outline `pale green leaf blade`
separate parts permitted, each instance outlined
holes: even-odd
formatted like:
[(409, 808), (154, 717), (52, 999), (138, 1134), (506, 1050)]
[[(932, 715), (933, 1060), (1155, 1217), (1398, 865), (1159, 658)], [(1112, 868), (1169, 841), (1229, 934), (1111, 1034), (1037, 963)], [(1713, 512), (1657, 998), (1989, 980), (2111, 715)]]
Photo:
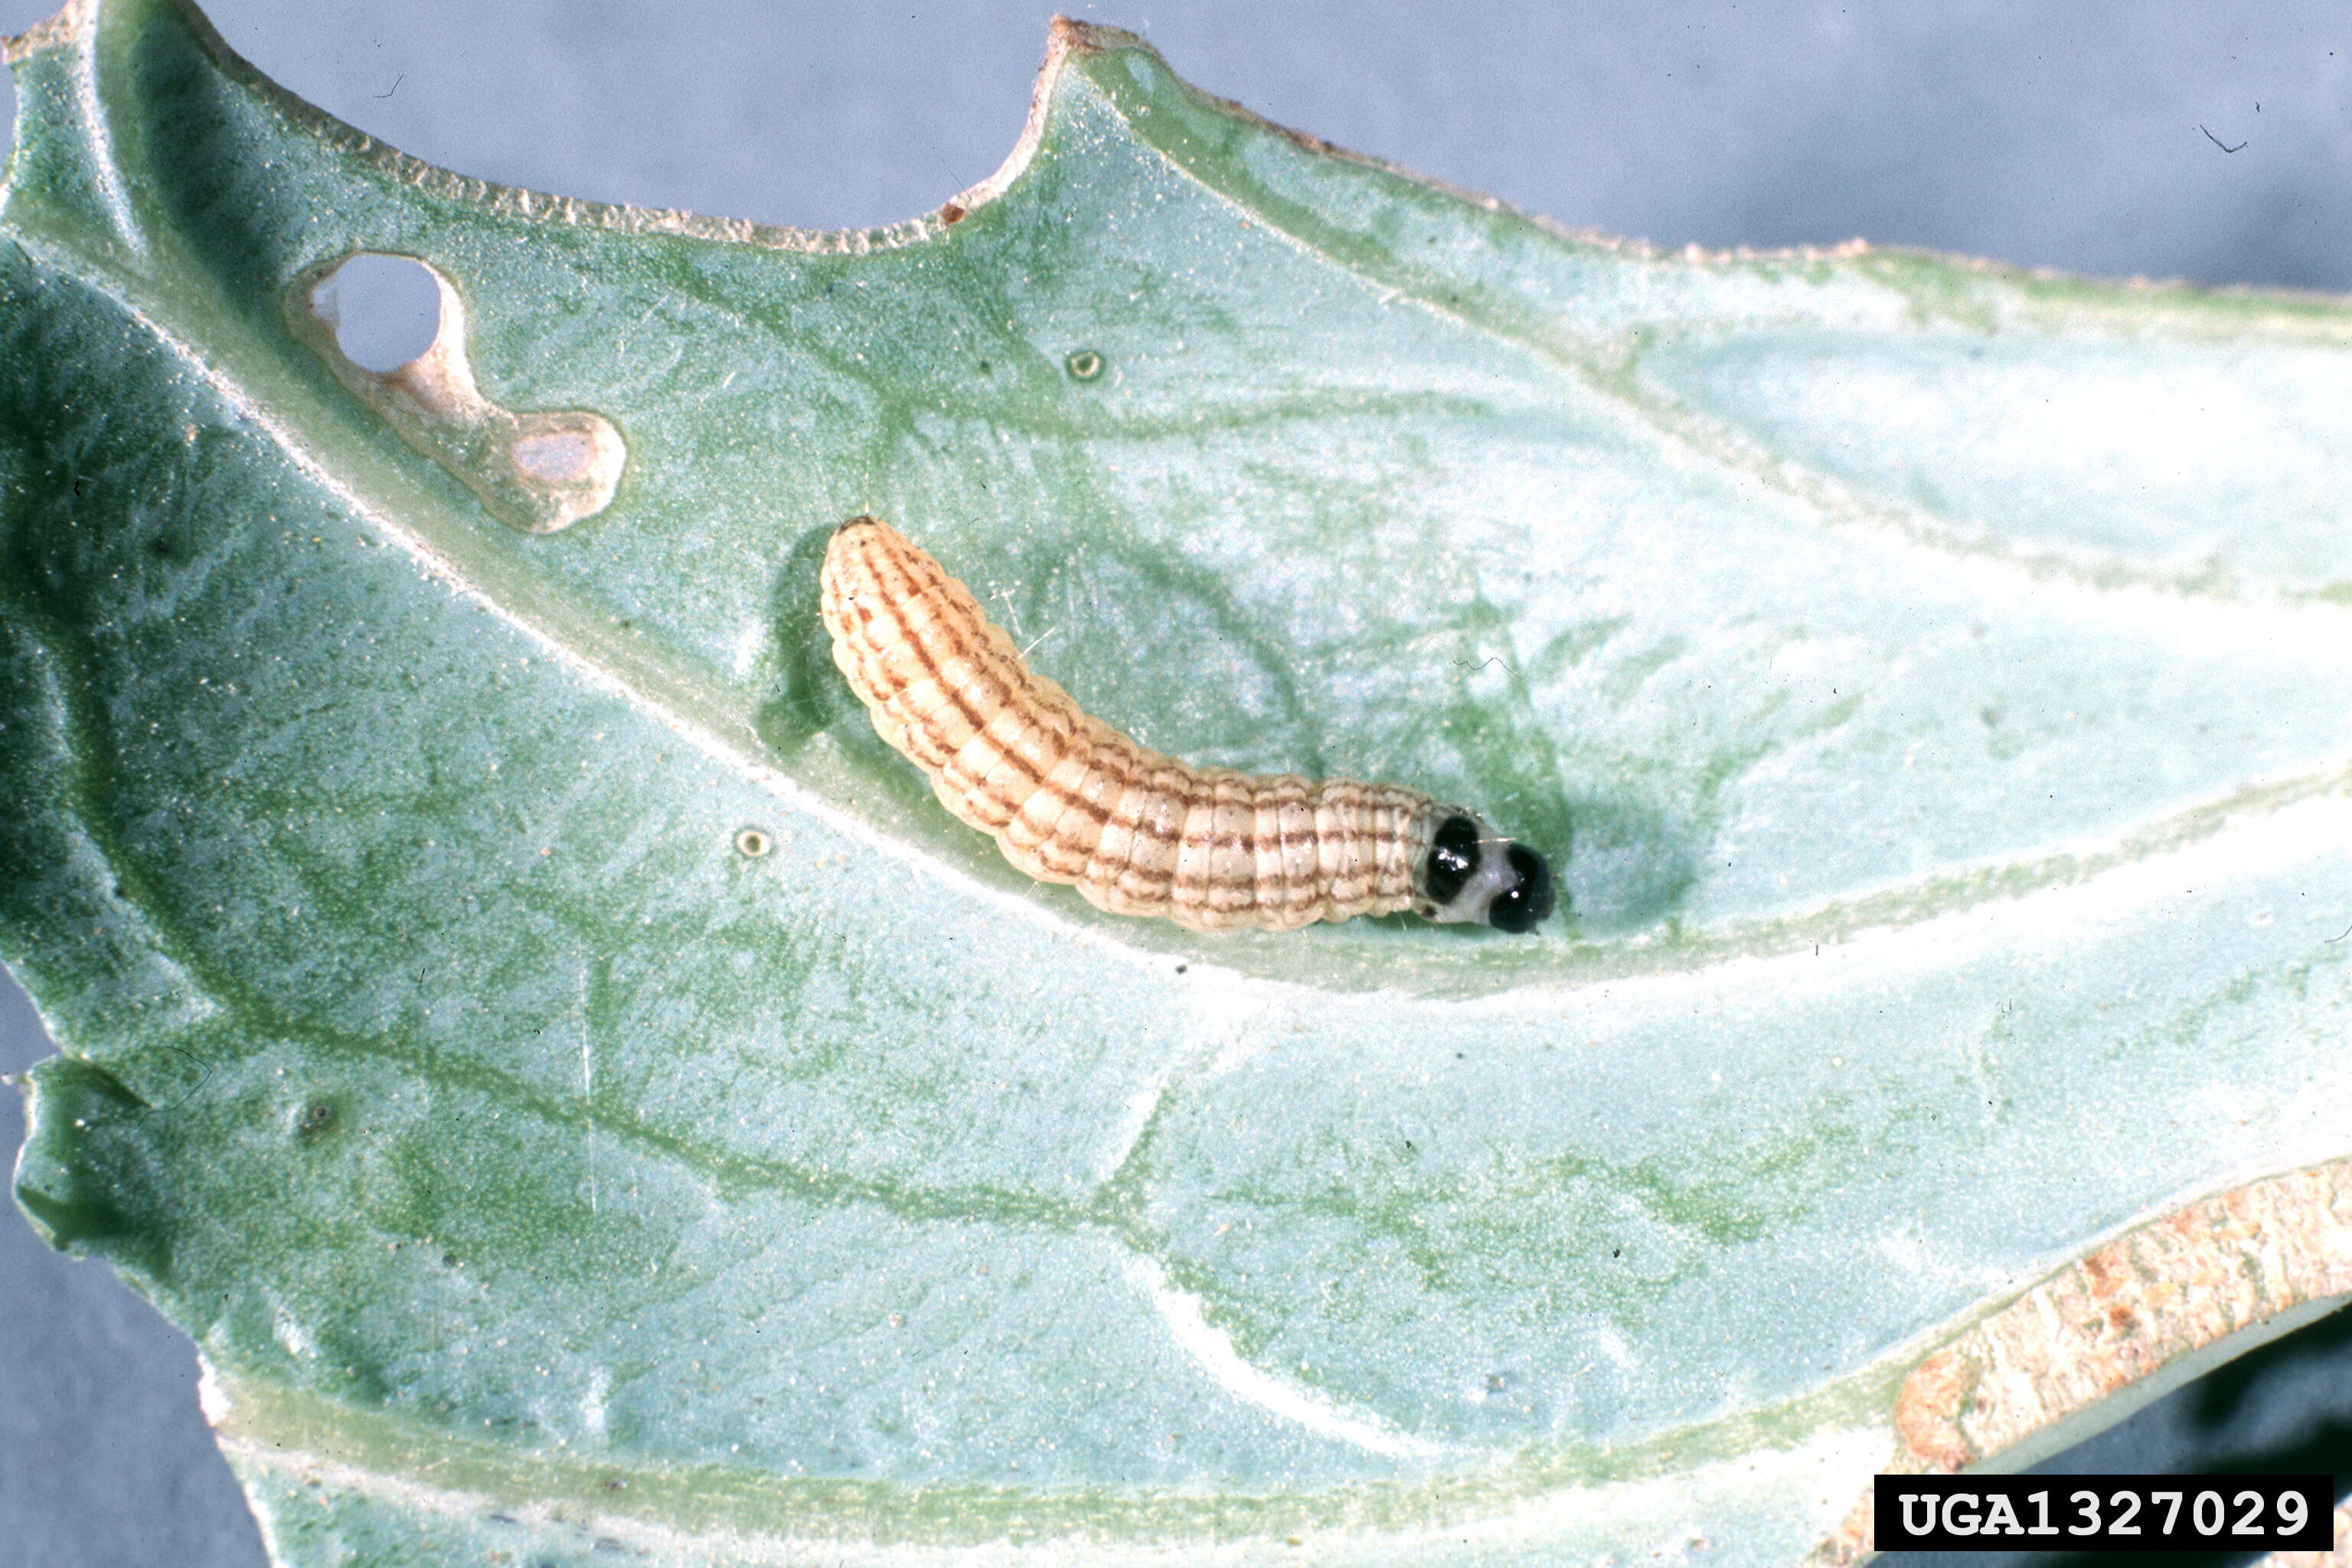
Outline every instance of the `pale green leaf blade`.
[[(18, 1200), (58, 1245), (110, 1258), (196, 1338), (215, 1374), (215, 1418), (286, 1562), (629, 1546), (673, 1562), (764, 1561), (807, 1543), (883, 1561), (1003, 1543), (1024, 1557), (1172, 1556), (1549, 1562), (1682, 1548), (1694, 1527), (1741, 1563), (1801, 1555), (1898, 1452), (1896, 1390), (1921, 1355), (2105, 1237), (2200, 1194), (2348, 1153), (2347, 1011), (2347, 313), (2334, 303), (2082, 284), (1913, 256), (1661, 257), (1574, 237), (1294, 138), (1191, 92), (1123, 34), (1061, 32), (1031, 146), (958, 210), (866, 237), (808, 237), (491, 190), (404, 161), (278, 95), (165, 0), (76, 7), (18, 51), (24, 123), (1, 228), (0, 938), (67, 1051), (37, 1070)], [(1395, 777), (1465, 802), (1554, 856), (1576, 917), (1529, 941), (1394, 921), (1217, 942), (1108, 917), (1014, 875), (873, 738), (814, 626), (814, 566), (832, 525), (862, 510), (893, 518), (965, 577), (1089, 708), (1200, 762)], [(310, 284), (356, 249), (419, 256), (462, 300), (476, 399), (356, 375), (306, 312)], [(552, 431), (616, 458), (617, 489), (576, 520), (509, 457)], [(2288, 1269), (2265, 1312), (2343, 1289)]]

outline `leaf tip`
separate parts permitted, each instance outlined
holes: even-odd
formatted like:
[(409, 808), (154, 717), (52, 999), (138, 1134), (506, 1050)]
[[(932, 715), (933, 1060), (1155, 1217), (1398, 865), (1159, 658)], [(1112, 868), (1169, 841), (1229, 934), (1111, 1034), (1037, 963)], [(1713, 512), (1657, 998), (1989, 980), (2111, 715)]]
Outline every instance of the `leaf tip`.
[(1115, 26), (1087, 22), (1059, 13), (1050, 20), (1048, 65), (1069, 54), (1093, 54), (1128, 48), (1139, 48), (1158, 53), (1141, 36)]
[(50, 1247), (73, 1256), (100, 1257), (151, 1279), (161, 1279), (169, 1270), (168, 1248), (146, 1223), (152, 1200), (141, 1163), (125, 1139), (153, 1108), (107, 1068), (82, 1058), (60, 1056), (45, 1059), (22, 1075), (26, 1097), (26, 1134), (14, 1172), (13, 1196), (33, 1230)]
[(71, 47), (88, 35), (95, 16), (96, 0), (68, 0), (57, 13), (14, 36), (0, 35), (0, 61), (14, 68), (39, 52)]
[(986, 178), (961, 192), (937, 210), (936, 218), (941, 226), (952, 226), (977, 208), (999, 197), (1026, 170), (1037, 151), (1065, 65), (1072, 60), (1119, 51), (1139, 51), (1159, 61), (1158, 51), (1143, 37), (1123, 29), (1056, 14), (1049, 23), (1047, 50), (1034, 84), (1028, 114), (1020, 136), (1003, 163)]

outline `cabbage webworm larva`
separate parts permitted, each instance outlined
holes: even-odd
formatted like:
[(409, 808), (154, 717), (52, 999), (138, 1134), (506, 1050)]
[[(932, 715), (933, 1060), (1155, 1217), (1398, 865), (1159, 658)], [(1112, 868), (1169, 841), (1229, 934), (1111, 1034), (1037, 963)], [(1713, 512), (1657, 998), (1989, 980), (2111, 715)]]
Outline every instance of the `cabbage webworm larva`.
[(1081, 710), (1060, 687), (1038, 675), (964, 586), (893, 527), (868, 517), (845, 523), (831, 540), (822, 574), (822, 613), (835, 662), (869, 710), (879, 735), (926, 772), (940, 800), (960, 819), (992, 835), (1014, 866), (1042, 881), (1073, 885), (1095, 906), (1120, 915), (1164, 916), (1191, 930), (1283, 929), (1409, 909), (1434, 921), (1481, 921), (1506, 931), (1527, 932), (1553, 911), (1550, 870), (1537, 852), (1488, 832), (1475, 815), (1402, 786), (1196, 768), (1148, 748)]

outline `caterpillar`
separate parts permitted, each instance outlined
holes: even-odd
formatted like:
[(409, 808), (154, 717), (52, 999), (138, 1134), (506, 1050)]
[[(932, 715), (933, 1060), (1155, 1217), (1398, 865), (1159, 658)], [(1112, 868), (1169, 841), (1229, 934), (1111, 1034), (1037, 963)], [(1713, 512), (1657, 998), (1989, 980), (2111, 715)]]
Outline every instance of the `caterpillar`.
[(940, 801), (959, 819), (992, 836), (1013, 866), (1040, 881), (1074, 885), (1089, 902), (1112, 914), (1169, 918), (1191, 931), (1281, 930), (1409, 909), (1435, 922), (1481, 921), (1507, 932), (1527, 932), (1553, 911), (1554, 893), (1549, 865), (1535, 850), (1491, 834), (1475, 815), (1403, 786), (1196, 768), (1148, 748), (1081, 710), (1056, 683), (1038, 676), (963, 585), (891, 525), (863, 516), (843, 524), (830, 541), (821, 576), (821, 611), (835, 662), (886, 742), (925, 771)]

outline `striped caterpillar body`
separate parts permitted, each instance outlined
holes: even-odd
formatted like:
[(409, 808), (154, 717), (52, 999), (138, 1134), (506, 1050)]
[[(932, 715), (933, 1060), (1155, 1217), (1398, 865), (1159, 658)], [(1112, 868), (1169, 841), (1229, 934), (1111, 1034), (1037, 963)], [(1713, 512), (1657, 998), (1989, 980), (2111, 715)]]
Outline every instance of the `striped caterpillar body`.
[(1164, 916), (1191, 930), (1284, 929), (1410, 909), (1434, 921), (1483, 921), (1507, 931), (1527, 932), (1552, 911), (1551, 874), (1536, 852), (1488, 833), (1475, 816), (1401, 786), (1195, 768), (1144, 746), (1083, 711), (1059, 686), (1037, 675), (963, 585), (887, 523), (859, 517), (835, 531), (822, 571), (822, 612), (837, 665), (869, 711), (880, 737), (921, 767), (953, 816), (992, 835), (1013, 865), (1039, 880), (1073, 885), (1095, 906), (1118, 915)]

